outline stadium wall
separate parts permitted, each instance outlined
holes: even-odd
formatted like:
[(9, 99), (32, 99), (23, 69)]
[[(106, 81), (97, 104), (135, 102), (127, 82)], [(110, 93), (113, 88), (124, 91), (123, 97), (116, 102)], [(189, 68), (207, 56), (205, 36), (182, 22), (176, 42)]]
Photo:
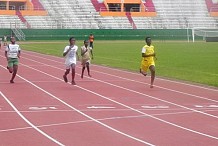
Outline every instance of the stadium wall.
[(0, 29), (0, 37), (2, 37), (6, 35), (9, 36), (11, 35), (11, 30), (9, 29)]
[[(26, 40), (68, 40), (69, 37), (72, 36), (76, 37), (77, 40), (82, 40), (87, 39), (90, 33), (94, 34), (96, 40), (142, 40), (146, 37), (144, 36), (149, 36), (153, 38), (155, 40), (188, 40), (187, 35), (191, 39), (192, 34), (191, 30), (183, 29), (142, 29), (91, 29), (83, 29), (85, 30), (79, 29), (22, 29), (26, 37)], [(11, 30), (9, 28), (8, 30), (4, 29), (0, 29), (0, 36), (6, 35), (6, 32), (8, 36), (9, 35), (11, 34)]]

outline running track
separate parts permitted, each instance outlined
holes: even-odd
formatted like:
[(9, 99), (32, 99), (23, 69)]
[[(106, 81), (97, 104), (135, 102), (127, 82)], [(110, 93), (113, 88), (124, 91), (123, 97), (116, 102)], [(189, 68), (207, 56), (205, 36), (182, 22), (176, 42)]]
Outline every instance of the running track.
[(91, 65), (91, 70), (92, 78), (84, 77), (84, 79), (80, 79), (81, 66), (79, 62), (77, 66), (76, 86), (65, 83), (62, 78), (64, 71), (63, 58), (54, 57), (25, 51), (22, 52), (18, 74), (15, 80), (15, 84), (10, 84), (9, 80), (11, 76), (5, 68), (6, 62), (3, 51), (1, 49), (0, 76), (0, 146), (28, 145), (35, 146), (49, 145), (93, 146), (134, 146), (149, 145), (172, 146), (206, 146), (218, 146), (218, 88), (203, 87), (179, 82), (156, 78), (154, 90), (149, 88), (150, 77), (145, 78), (139, 74), (129, 72), (96, 65)]

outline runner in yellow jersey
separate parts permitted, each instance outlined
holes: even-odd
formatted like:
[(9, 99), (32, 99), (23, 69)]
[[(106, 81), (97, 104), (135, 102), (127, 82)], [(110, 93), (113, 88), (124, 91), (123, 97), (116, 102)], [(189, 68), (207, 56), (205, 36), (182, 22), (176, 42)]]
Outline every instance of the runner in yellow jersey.
[(155, 46), (151, 45), (151, 39), (150, 37), (146, 37), (145, 42), (146, 40), (146, 44), (142, 49), (142, 58), (140, 70), (140, 73), (144, 75), (145, 77), (147, 74), (147, 70), (149, 69), (151, 73), (151, 79), (150, 88), (153, 88), (154, 87), (153, 83), (154, 85), (155, 73), (155, 63), (154, 59), (156, 58), (156, 55), (154, 51), (154, 47)]

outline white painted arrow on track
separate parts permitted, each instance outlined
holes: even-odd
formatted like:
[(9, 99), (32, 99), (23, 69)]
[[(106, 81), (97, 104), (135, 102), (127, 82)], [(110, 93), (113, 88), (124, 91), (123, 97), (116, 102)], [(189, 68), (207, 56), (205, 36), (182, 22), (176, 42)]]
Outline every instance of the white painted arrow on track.
[(218, 105), (193, 105), (197, 108), (218, 108)]
[(208, 107), (214, 108), (218, 108), (218, 105), (209, 105)]
[(55, 107), (29, 107), (30, 110), (45, 110), (50, 109), (54, 110), (58, 108)]
[(170, 107), (168, 106), (141, 106), (142, 108), (155, 109), (166, 109)]
[(102, 106), (91, 106), (86, 108), (91, 109), (114, 109), (116, 107), (112, 107)]

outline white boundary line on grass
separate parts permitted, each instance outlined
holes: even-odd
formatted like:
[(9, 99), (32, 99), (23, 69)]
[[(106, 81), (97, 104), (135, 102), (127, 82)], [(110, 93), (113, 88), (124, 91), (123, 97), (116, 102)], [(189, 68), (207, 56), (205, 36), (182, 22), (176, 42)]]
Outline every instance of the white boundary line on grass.
[(65, 145), (61, 143), (44, 132), (37, 127), (33, 124), (27, 119), (26, 120), (25, 116), (23, 116), (20, 112), (10, 101), (0, 90), (0, 94), (6, 101), (13, 109), (24, 121), (37, 131), (52, 141), (57, 144), (61, 146), (63, 146)]
[[(182, 82), (180, 82), (172, 80), (160, 78), (156, 77), (156, 79), (162, 80), (175, 83), (180, 84), (181, 84), (185, 85), (199, 88), (209, 90), (218, 92), (218, 89), (216, 89), (205, 87), (200, 86), (186, 83)], [(31, 56), (31, 55), (33, 56), (39, 58), (45, 59), (47, 60), (54, 61), (54, 60), (42, 57), (41, 56), (45, 56), (58, 59), (62, 59), (61, 57), (53, 56), (44, 54), (36, 53), (38, 52), (26, 51), (26, 50), (23, 52), (33, 53), (31, 54), (27, 54), (27, 55)], [(117, 69), (105, 66), (98, 65), (92, 64), (93, 66), (102, 67), (100, 68), (105, 68), (117, 71), (121, 71), (126, 73), (133, 74), (138, 76), (142, 76), (141, 75), (133, 72), (126, 71), (121, 69)], [(34, 54), (41, 55), (39, 56), (32, 55), (33, 54)], [(56, 62), (60, 63), (61, 62), (55, 61)], [(63, 61), (64, 63), (64, 60)]]
[[(77, 87), (83, 90), (98, 96), (110, 101), (117, 104), (132, 110), (133, 111), (137, 112), (141, 114), (149, 117), (153, 119), (155, 119), (159, 121), (170, 125), (187, 131), (200, 135), (214, 139), (218, 140), (218, 137), (213, 136), (203, 133), (197, 131), (181, 126), (178, 125), (167, 121), (156, 117), (145, 113), (133, 108), (129, 106), (116, 101), (107, 97), (90, 90), (84, 88), (77, 85), (74, 86)], [(61, 83), (63, 79), (61, 79), (59, 78), (44, 72), (36, 69), (23, 64), (25, 66), (26, 66), (26, 67), (41, 73), (56, 79), (61, 81)], [(191, 109), (190, 110), (202, 113), (204, 112)], [(100, 122), (95, 119), (93, 120), (97, 122), (98, 123)], [(83, 113), (81, 112), (78, 110), (79, 113)], [(187, 109), (190, 109), (186, 107), (184, 107)], [(146, 96), (148, 95), (143, 94)], [(206, 113), (204, 113), (204, 114), (208, 114)], [(48, 66), (50, 66), (49, 64)], [(40, 88), (39, 86), (38, 88)], [(142, 94), (141, 92), (140, 94)], [(77, 110), (76, 108), (75, 110)], [(214, 116), (213, 114), (212, 116)], [(91, 116), (90, 118), (92, 118)]]

